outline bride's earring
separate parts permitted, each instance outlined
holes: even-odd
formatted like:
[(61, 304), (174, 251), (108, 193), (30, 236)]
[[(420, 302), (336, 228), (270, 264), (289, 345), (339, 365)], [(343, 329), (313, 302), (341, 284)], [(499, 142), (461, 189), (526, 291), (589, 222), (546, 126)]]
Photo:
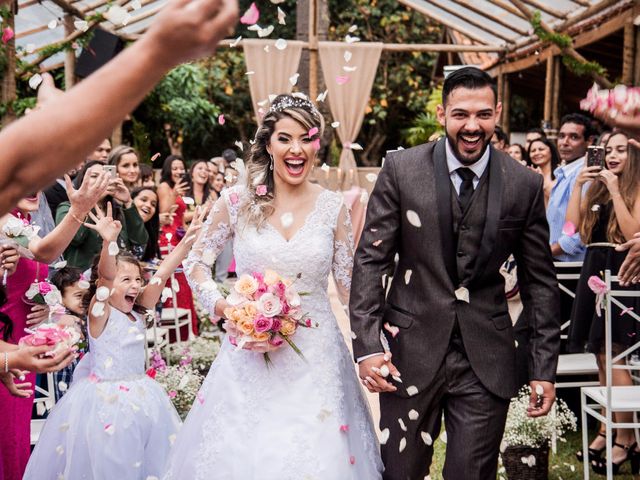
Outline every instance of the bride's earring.
[(273, 171), (274, 167), (274, 160), (272, 155), (270, 154), (269, 153), (270, 159), (270, 163), (269, 170), (272, 171)]

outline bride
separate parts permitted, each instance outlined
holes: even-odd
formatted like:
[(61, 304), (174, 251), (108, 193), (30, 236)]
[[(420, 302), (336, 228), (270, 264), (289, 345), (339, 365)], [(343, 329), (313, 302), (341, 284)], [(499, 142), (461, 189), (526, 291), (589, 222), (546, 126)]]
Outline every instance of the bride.
[(299, 328), (293, 340), (304, 356), (304, 360), (286, 345), (269, 353), (272, 365), (267, 367), (262, 352), (237, 348), (225, 341), (180, 432), (169, 460), (167, 479), (282, 480), (368, 480), (381, 478), (382, 464), (370, 415), (356, 376), (352, 360), (332, 312), (327, 291), (329, 273), (333, 272), (341, 301), (345, 306), (349, 296), (353, 251), (350, 217), (340, 195), (310, 183), (308, 177), (313, 166), (324, 126), (323, 118), (311, 102), (298, 96), (281, 95), (275, 98), (258, 131), (247, 162), (247, 182), (224, 191), (211, 212), (199, 239), (185, 263), (188, 279), (200, 302), (210, 311), (221, 316), (228, 305), (219, 292), (211, 274), (213, 261), (231, 237), (238, 275), (270, 269), (291, 280), (300, 275), (296, 288), (309, 294), (302, 297), (302, 308), (319, 328)]

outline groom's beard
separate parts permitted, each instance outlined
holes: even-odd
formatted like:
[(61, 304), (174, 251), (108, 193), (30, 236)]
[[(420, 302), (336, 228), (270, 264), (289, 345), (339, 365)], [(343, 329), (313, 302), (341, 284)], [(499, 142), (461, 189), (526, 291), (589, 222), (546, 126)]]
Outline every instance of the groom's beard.
[[(485, 152), (490, 143), (491, 135), (487, 136), (483, 130), (479, 130), (472, 132), (461, 131), (460, 130), (454, 139), (447, 131), (446, 136), (448, 141), (456, 158), (464, 165), (469, 165), (473, 164), (479, 160)], [(479, 135), (481, 139), (480, 148), (476, 151), (468, 152), (460, 148), (463, 144), (464, 140), (461, 138), (468, 135)]]

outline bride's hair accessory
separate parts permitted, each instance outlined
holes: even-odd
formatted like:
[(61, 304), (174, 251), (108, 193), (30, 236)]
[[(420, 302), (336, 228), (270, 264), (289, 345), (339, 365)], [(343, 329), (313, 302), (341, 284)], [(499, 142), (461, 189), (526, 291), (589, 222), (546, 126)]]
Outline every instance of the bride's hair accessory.
[(308, 110), (315, 116), (320, 117), (321, 115), (313, 103), (309, 100), (305, 98), (296, 97), (285, 95), (281, 95), (273, 101), (269, 109), (269, 112), (281, 112), (286, 109), (291, 108), (300, 108)]

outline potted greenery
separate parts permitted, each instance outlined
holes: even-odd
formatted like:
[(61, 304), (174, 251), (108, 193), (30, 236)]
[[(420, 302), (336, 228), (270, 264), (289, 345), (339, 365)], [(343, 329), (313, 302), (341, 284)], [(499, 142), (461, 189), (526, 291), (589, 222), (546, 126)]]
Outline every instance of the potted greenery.
[(506, 423), (501, 449), (502, 460), (508, 479), (529, 480), (544, 480), (548, 478), (548, 458), (550, 442), (554, 435), (561, 441), (567, 431), (576, 431), (577, 421), (576, 417), (563, 400), (557, 399), (556, 403), (549, 414), (543, 417), (533, 418), (526, 415), (531, 391), (529, 386), (525, 386), (519, 391), (517, 396), (511, 401)]

